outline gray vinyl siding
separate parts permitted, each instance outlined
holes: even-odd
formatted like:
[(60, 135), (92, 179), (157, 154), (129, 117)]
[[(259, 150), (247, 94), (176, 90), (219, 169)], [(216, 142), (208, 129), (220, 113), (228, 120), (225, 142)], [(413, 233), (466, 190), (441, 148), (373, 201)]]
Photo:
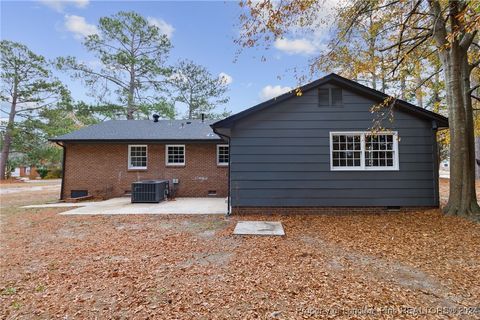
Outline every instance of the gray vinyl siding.
[(343, 88), (343, 107), (318, 106), (317, 89), (305, 92), (301, 97), (295, 97), (239, 120), (231, 130), (230, 152), (231, 206), (438, 206), (438, 196), (435, 134), (430, 120), (421, 119), (412, 114), (395, 110), (393, 123), (385, 121), (383, 127), (398, 131), (399, 171), (330, 171), (330, 149), (329, 132), (334, 131), (368, 131), (372, 126), (373, 116), (369, 109), (375, 102)]

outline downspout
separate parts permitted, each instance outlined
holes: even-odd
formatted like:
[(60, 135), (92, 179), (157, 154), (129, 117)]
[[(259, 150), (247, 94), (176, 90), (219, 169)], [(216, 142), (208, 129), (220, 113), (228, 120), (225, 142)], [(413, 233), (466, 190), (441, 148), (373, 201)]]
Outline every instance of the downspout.
[(440, 156), (439, 152), (437, 139), (438, 125), (436, 121), (432, 121), (432, 145), (433, 149), (432, 152), (433, 178), (434, 198), (434, 202), (438, 207), (440, 206), (439, 187), (439, 168)]
[(227, 205), (227, 216), (230, 216), (231, 214), (231, 196), (230, 192), (231, 186), (231, 179), (230, 181), (231, 173), (231, 154), (230, 137), (227, 137), (228, 143), (229, 152), (228, 173), (228, 186)]
[(230, 193), (231, 185), (230, 179), (231, 173), (231, 154), (230, 141), (230, 137), (229, 137), (218, 132), (217, 132), (215, 128), (212, 128), (214, 133), (228, 141), (229, 153), (228, 172), (228, 177), (227, 204), (227, 214), (225, 215), (230, 216), (231, 214), (231, 209), (230, 211), (231, 205), (231, 191)]
[(66, 155), (66, 149), (65, 145), (56, 142), (57, 145), (61, 146), (63, 150), (62, 169), (62, 178), (60, 196), (60, 200), (64, 200), (63, 193), (64, 195), (65, 173)]

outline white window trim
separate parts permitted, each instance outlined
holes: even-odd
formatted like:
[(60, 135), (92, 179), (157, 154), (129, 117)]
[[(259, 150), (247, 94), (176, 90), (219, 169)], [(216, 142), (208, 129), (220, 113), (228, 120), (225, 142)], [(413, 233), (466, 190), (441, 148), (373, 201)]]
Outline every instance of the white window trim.
[[(186, 160), (186, 148), (184, 144), (170, 144), (165, 146), (165, 160), (166, 166), (185, 166)], [(184, 162), (182, 163), (169, 163), (168, 160), (168, 148), (170, 147), (183, 147), (184, 157)]]
[(225, 163), (220, 163), (219, 160), (219, 155), (220, 157), (219, 151), (220, 147), (228, 147), (229, 158), (230, 158), (230, 154), (229, 145), (227, 144), (217, 144), (217, 166), (228, 166), (229, 164), (229, 162)]
[[(378, 134), (393, 134), (393, 145), (394, 159), (393, 157), (394, 165), (391, 167), (369, 167), (365, 166), (365, 136), (372, 133), (368, 131), (337, 131), (335, 132), (330, 132), (329, 138), (330, 152), (330, 170), (333, 171), (399, 171), (399, 163), (398, 140), (398, 131), (386, 131), (378, 132)], [(360, 166), (356, 167), (333, 167), (333, 135), (361, 135), (361, 151)]]
[[(128, 145), (128, 169), (131, 170), (143, 170), (147, 169), (148, 163), (148, 145)], [(142, 167), (132, 166), (131, 163), (131, 148), (134, 147), (145, 147), (146, 149), (146, 158), (147, 166)]]

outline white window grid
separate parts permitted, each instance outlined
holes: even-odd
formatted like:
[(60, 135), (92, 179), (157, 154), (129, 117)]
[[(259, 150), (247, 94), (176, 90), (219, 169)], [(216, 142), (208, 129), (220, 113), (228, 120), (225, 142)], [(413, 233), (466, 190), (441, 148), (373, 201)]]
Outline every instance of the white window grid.
[(185, 165), (185, 145), (166, 145), (166, 164), (171, 166), (180, 165)]
[(128, 168), (131, 169), (147, 169), (147, 168), (148, 154), (147, 156), (148, 150), (147, 145), (129, 145), (128, 148)]
[(229, 162), (229, 145), (228, 145), (222, 144), (224, 145), (217, 145), (217, 165), (222, 166), (228, 166)]
[(360, 171), (367, 170), (390, 171), (399, 170), (398, 133), (394, 131), (375, 133), (367, 132), (330, 132), (330, 166), (331, 170), (340, 171)]

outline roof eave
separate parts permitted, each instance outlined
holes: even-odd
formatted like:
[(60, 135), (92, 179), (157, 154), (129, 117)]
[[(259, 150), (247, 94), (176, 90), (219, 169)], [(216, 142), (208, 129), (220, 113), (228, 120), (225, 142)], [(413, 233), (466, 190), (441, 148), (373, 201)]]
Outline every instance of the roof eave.
[(118, 143), (116, 144), (123, 143), (160, 143), (158, 144), (167, 143), (212, 143), (224, 141), (219, 137), (215, 139), (66, 139), (56, 138), (48, 139), (48, 141), (53, 142), (78, 143)]

